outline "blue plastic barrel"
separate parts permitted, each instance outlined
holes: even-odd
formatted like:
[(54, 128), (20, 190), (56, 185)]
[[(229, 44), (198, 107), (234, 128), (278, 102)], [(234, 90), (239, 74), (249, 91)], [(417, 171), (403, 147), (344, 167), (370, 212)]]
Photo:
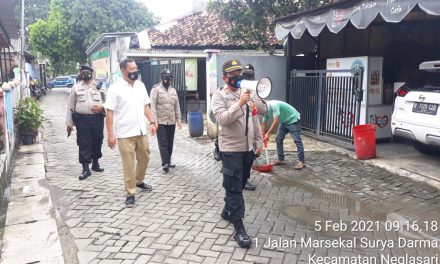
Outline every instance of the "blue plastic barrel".
[(189, 133), (191, 137), (198, 137), (203, 135), (204, 129), (203, 120), (203, 116), (201, 111), (189, 111), (187, 115), (188, 125), (189, 129)]

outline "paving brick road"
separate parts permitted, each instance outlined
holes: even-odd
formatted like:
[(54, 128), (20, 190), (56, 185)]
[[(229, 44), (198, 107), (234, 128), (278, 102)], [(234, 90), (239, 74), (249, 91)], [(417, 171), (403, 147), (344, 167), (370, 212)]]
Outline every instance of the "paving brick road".
[[(254, 243), (250, 249), (240, 249), (231, 236), (233, 227), (219, 216), (223, 205), (224, 192), (221, 186), (220, 164), (212, 159), (212, 142), (206, 138), (190, 139), (186, 129), (177, 132), (175, 140), (174, 161), (178, 167), (165, 175), (160, 168), (160, 158), (156, 139), (150, 136), (151, 157), (146, 179), (154, 188), (153, 192), (137, 194), (135, 208), (124, 208), (125, 197), (120, 157), (117, 150), (111, 151), (104, 143), (102, 165), (106, 170), (102, 173), (95, 173), (85, 181), (77, 180), (81, 169), (77, 159), (76, 133), (67, 139), (64, 122), (68, 93), (65, 89), (54, 90), (41, 101), (47, 119), (43, 134), (46, 162), (46, 185), (50, 186), (53, 202), (66, 263), (312, 263), (320, 257), (371, 257), (379, 259), (385, 257), (438, 257), (440, 232), (438, 226), (440, 219), (440, 190), (392, 174), (382, 169), (371, 166), (334, 152), (306, 152), (308, 168), (299, 172), (288, 168), (295, 156), (292, 152), (287, 157), (289, 165), (275, 168), (274, 174), (253, 173), (252, 181), (257, 184), (257, 190), (253, 192), (245, 191), (246, 209), (245, 225)], [(338, 230), (336, 225), (320, 231), (314, 231), (317, 221), (348, 224), (348, 230)], [(353, 240), (359, 242), (354, 246), (314, 244), (313, 241), (324, 241)], [(379, 245), (364, 245), (361, 241), (381, 241), (394, 243), (383, 248)], [(401, 244), (405, 241), (421, 241), (428, 241), (422, 245)], [(394, 224), (400, 231), (385, 231), (386, 227), (392, 230)]]

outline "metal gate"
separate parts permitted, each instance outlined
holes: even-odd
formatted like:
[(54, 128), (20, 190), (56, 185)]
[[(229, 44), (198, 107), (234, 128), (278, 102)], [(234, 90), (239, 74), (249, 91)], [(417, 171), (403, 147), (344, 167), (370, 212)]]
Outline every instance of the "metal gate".
[(291, 71), (290, 82), (290, 88), (287, 94), (287, 101), (301, 113), (301, 125), (305, 132), (319, 137), (324, 136), (330, 136), (345, 141), (353, 142), (353, 134), (352, 130), (354, 126), (359, 124), (361, 103), (363, 95), (362, 82), (362, 70), (321, 70), (299, 71)]
[(179, 98), (179, 102), (182, 116), (182, 121), (185, 122), (186, 120), (186, 93), (185, 70), (184, 59), (168, 59), (164, 60), (159, 60), (137, 61), (141, 75), (141, 80), (145, 85), (149, 95), (153, 86), (161, 82), (160, 75), (160, 71), (163, 69), (169, 69), (172, 73), (174, 78), (172, 85), (176, 90)]

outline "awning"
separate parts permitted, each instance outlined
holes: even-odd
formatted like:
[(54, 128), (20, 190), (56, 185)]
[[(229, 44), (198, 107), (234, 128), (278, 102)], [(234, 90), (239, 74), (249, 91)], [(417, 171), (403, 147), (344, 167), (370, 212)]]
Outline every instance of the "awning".
[(276, 21), (275, 33), (277, 38), (281, 40), (287, 37), (290, 32), (295, 39), (300, 39), (307, 29), (311, 36), (315, 37), (319, 35), (326, 26), (330, 32), (337, 33), (343, 29), (350, 21), (353, 26), (359, 29), (366, 29), (379, 14), (386, 22), (395, 23), (401, 22), (417, 5), (426, 13), (432, 15), (440, 16), (440, 0), (348, 0), (332, 4), (305, 12), (291, 15), (279, 18)]
[(4, 35), (5, 36), (7, 40), (18, 38), (18, 34), (19, 28), (18, 24), (15, 18), (14, 7), (13, 9), (12, 1), (6, 0), (0, 0), (0, 35)]

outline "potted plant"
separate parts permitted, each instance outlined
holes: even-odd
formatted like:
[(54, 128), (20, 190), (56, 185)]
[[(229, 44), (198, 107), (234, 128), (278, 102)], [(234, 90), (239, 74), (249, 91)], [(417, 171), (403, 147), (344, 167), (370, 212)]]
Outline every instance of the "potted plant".
[(25, 145), (33, 144), (38, 134), (38, 130), (42, 125), (44, 121), (44, 116), (42, 110), (34, 99), (30, 97), (27, 97), (20, 100), (18, 106), (15, 110), (15, 118), (21, 141)]

